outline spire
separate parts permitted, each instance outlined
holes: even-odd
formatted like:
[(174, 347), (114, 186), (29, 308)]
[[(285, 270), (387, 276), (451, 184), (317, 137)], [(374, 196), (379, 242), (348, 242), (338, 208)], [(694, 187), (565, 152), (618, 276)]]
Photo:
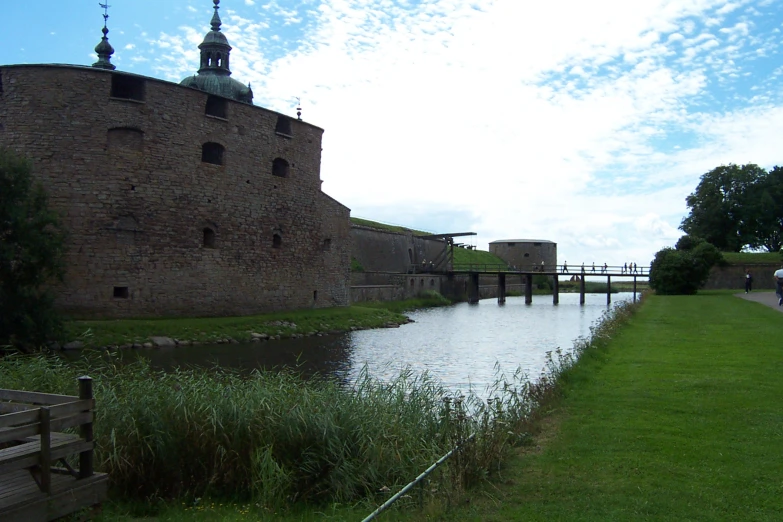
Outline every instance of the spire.
[(214, 6), (214, 12), (213, 16), (211, 20), (211, 25), (212, 31), (219, 31), (222, 24), (218, 13), (219, 5), (219, 0), (213, 0)]
[(198, 74), (231, 75), (229, 64), (229, 57), (231, 48), (225, 36), (220, 30), (222, 23), (218, 13), (220, 0), (213, 0), (214, 8), (214, 13), (211, 20), (211, 31), (206, 34), (204, 39), (199, 46), (201, 53), (201, 60)]
[(113, 55), (114, 51), (113, 47), (109, 44), (107, 35), (109, 31), (107, 27), (108, 11), (108, 4), (102, 4), (98, 3), (104, 10), (104, 26), (102, 30), (103, 36), (100, 43), (94, 49), (98, 56), (98, 61), (91, 65), (94, 67), (113, 70), (117, 67), (110, 63), (111, 56)]

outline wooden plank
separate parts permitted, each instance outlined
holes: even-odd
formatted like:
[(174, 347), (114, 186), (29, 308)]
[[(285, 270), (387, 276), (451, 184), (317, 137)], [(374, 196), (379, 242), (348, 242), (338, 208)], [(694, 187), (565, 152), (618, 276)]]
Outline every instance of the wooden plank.
[(66, 417), (57, 418), (51, 421), (52, 431), (62, 431), (67, 428), (81, 426), (88, 423), (91, 423), (93, 419), (93, 413), (90, 411)]
[(102, 502), (106, 500), (108, 488), (108, 478), (106, 474), (98, 473), (86, 479), (79, 480), (66, 476), (57, 477), (56, 485), (53, 480), (53, 490), (51, 496), (47, 496), (40, 492), (36, 484), (28, 474), (19, 480), (26, 478), (25, 489), (20, 490), (14, 499), (0, 500), (0, 522), (50, 521)]
[(20, 426), (13, 428), (6, 428), (0, 431), (0, 443), (14, 441), (38, 434), (40, 431), (40, 423), (36, 422), (37, 423)]
[(6, 414), (0, 416), (0, 428), (16, 426), (23, 424), (27, 424), (38, 421), (38, 409), (36, 408), (32, 410), (21, 411), (14, 413)]
[[(31, 467), (39, 464), (39, 454), (41, 447), (40, 441), (26, 443), (15, 447), (0, 450), (0, 475), (17, 470)], [(51, 460), (55, 461), (72, 454), (92, 450), (94, 446), (92, 441), (87, 442), (80, 439), (74, 440), (67, 440), (62, 440), (52, 441), (50, 456)]]
[(0, 401), (9, 401), (24, 402), (33, 404), (48, 405), (53, 405), (71, 402), (79, 399), (79, 397), (73, 396), (24, 391), (5, 389), (0, 389)]
[(51, 456), (51, 442), (50, 437), (51, 433), (50, 418), (50, 411), (48, 407), (42, 407), (40, 410), (40, 446), (41, 450), (39, 455), (40, 459), (40, 473), (41, 471), (40, 486), (42, 491), (47, 494), (51, 494), (51, 474), (50, 470), (52, 461)]
[(27, 410), (34, 408), (35, 406), (31, 404), (19, 403), (4, 402), (0, 402), (0, 415), (10, 413)]
[(57, 405), (51, 407), (51, 414), (53, 419), (72, 415), (80, 412), (91, 411), (95, 409), (95, 399), (82, 399), (71, 402)]

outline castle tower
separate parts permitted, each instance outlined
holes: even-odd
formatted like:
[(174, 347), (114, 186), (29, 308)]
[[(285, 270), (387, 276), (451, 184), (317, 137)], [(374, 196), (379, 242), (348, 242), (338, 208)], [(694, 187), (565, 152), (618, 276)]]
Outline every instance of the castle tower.
[(201, 90), (213, 94), (252, 104), (253, 94), (249, 84), (246, 86), (237, 80), (230, 78), (231, 73), (229, 65), (231, 48), (226, 37), (220, 30), (222, 23), (218, 13), (220, 0), (213, 0), (214, 6), (214, 12), (210, 23), (212, 28), (206, 35), (199, 47), (200, 51), (200, 66), (196, 75), (185, 78), (180, 83), (181, 85)]

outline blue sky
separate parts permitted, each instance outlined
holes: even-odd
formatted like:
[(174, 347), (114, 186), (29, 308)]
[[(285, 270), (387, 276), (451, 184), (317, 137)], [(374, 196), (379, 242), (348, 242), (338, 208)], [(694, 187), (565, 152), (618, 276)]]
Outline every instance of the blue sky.
[[(305, 120), (325, 129), (321, 173), (324, 191), (351, 208), (352, 215), (438, 232), (475, 231), (479, 249), (496, 239), (529, 238), (557, 241), (560, 261), (619, 264), (632, 261), (646, 265), (659, 248), (673, 245), (681, 234), (677, 227), (686, 213), (685, 197), (694, 190), (702, 174), (723, 163), (756, 163), (766, 168), (783, 163), (783, 57), (780, 52), (783, 2), (768, 0), (555, 0), (546, 2), (513, 0), (306, 0), (300, 1), (222, 0), (220, 14), (232, 49), (232, 77), (252, 84), (256, 104), (293, 115), (299, 96)], [(117, 0), (109, 4), (109, 39), (116, 51), (112, 61), (120, 69), (176, 82), (196, 72), (199, 43), (209, 28), (212, 0)], [(103, 21), (98, 1), (40, 0), (36, 2), (5, 2), (1, 63), (93, 63)]]

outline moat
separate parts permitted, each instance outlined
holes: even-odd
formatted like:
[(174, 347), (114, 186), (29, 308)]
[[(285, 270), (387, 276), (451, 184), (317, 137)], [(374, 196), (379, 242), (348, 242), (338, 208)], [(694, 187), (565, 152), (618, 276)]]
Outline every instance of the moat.
[[(559, 349), (569, 351), (577, 338), (589, 336), (591, 327), (608, 308), (604, 294), (588, 294), (585, 306), (578, 305), (579, 294), (563, 294), (559, 305), (554, 306), (549, 298), (534, 299), (533, 305), (525, 305), (523, 297), (509, 297), (505, 305), (499, 306), (494, 298), (482, 300), (479, 305), (457, 304), (452, 306), (415, 311), (408, 314), (415, 322), (400, 327), (358, 331), (337, 335), (273, 341), (263, 343), (207, 345), (122, 352), (122, 357), (142, 356), (149, 359), (153, 366), (163, 368), (218, 365), (245, 371), (257, 368), (294, 368), (309, 376), (316, 374), (333, 376), (345, 382), (352, 382), (366, 364), (371, 375), (381, 378), (397, 376), (402, 369), (409, 368), (418, 373), (426, 371), (435, 376), (451, 389), (467, 390), (470, 385), (480, 395), (495, 378), (497, 369), (509, 375), (520, 368), (531, 376), (537, 376), (546, 364), (547, 353)], [(613, 305), (633, 298), (631, 293), (613, 294)]]

